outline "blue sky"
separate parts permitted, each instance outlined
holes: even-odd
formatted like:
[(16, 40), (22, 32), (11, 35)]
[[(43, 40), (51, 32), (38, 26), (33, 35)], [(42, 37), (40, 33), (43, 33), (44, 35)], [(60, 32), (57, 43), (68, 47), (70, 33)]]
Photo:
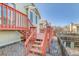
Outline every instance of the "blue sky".
[(71, 22), (75, 23), (79, 23), (79, 4), (68, 4), (64, 3), (66, 4), (62, 3), (56, 3), (58, 4), (54, 3), (50, 3), (52, 4), (46, 3), (40, 3), (36, 4), (36, 6), (38, 9), (43, 19), (44, 18), (47, 20), (49, 20), (47, 21), (52, 23), (52, 25), (61, 26), (63, 26), (71, 23)]

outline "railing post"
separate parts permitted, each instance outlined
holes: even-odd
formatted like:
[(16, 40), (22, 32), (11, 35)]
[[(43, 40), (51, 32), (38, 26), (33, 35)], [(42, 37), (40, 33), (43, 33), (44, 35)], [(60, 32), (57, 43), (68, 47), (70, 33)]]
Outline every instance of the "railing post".
[(42, 48), (41, 46), (42, 54), (44, 57), (46, 54), (46, 49), (44, 45)]
[(48, 28), (45, 28), (44, 31), (44, 38), (42, 43), (40, 47), (41, 47), (42, 52), (42, 56), (43, 54), (45, 57), (46, 53), (46, 48), (48, 44)]
[(13, 10), (13, 28), (15, 28), (15, 22), (16, 24), (15, 17), (15, 10)]
[(16, 11), (14, 9), (15, 15), (15, 30), (16, 28)]
[(21, 19), (22, 17), (20, 13), (20, 26), (22, 29), (22, 23)]
[(12, 29), (12, 20), (13, 22), (12, 15), (12, 9), (10, 9), (10, 26)]
[(11, 28), (11, 7), (10, 10), (10, 23), (9, 26), (10, 24), (9, 28)]
[(18, 18), (17, 22), (18, 24), (17, 25), (19, 29), (19, 13), (17, 13), (17, 20)]

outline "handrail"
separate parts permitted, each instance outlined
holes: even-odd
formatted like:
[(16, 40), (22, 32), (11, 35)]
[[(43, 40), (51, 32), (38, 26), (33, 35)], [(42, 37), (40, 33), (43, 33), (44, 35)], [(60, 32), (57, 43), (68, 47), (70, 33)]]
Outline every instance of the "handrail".
[(46, 28), (44, 32), (44, 37), (40, 47), (41, 47), (43, 55), (47, 54), (46, 53), (46, 47), (50, 45), (49, 44), (51, 40), (52, 34), (51, 35), (52, 31), (51, 33), (52, 29), (50, 28)]
[(52, 36), (52, 29), (50, 28), (46, 28), (44, 32), (44, 36), (45, 35), (43, 39), (43, 41), (41, 45), (42, 47), (44, 43), (48, 38), (50, 40)]
[(32, 33), (31, 33), (29, 37), (27, 39), (25, 43), (26, 48), (29, 42), (33, 37), (34, 36), (34, 32)]
[(60, 45), (62, 52), (63, 56), (69, 56), (69, 55), (67, 51), (65, 45), (64, 47), (63, 42), (58, 36), (58, 41)]
[[(13, 28), (13, 29), (15, 28), (15, 29), (19, 27), (20, 28), (21, 27), (22, 29), (27, 27), (24, 26), (23, 24), (27, 24), (27, 25), (30, 24), (31, 26), (33, 26), (32, 22), (31, 22), (31, 20), (30, 21), (27, 15), (17, 10), (18, 10), (12, 7), (5, 4), (4, 3), (0, 3), (0, 8), (1, 8), (1, 11), (0, 12), (1, 12), (1, 24), (0, 24), (0, 27), (2, 27), (0, 28), (1, 29), (1, 28), (4, 28), (5, 29), (6, 28), (7, 29), (7, 28), (10, 29), (10, 28)], [(5, 26), (4, 26), (4, 19), (6, 20), (6, 23)], [(13, 25), (11, 25), (12, 21), (14, 20), (15, 21)], [(6, 15), (4, 16), (4, 7), (6, 11), (5, 12)], [(10, 24), (8, 24), (10, 20)], [(17, 26), (17, 24), (21, 24)], [(17, 24), (16, 24), (17, 21)], [(23, 22), (25, 22), (23, 23)], [(9, 14), (10, 14), (10, 15)], [(12, 14), (13, 14), (13, 15)], [(5, 17), (5, 18), (4, 18)], [(3, 26), (4, 26), (4, 27)], [(6, 27), (5, 27), (6, 26)]]
[(42, 40), (41, 47), (46, 43), (47, 37), (47, 30), (45, 30), (44, 35), (43, 42)]
[(29, 52), (29, 50), (32, 45), (30, 47), (29, 45), (34, 43), (34, 42), (36, 38), (36, 27), (30, 27), (30, 36), (26, 38), (25, 45), (26, 48), (27, 46), (27, 55)]

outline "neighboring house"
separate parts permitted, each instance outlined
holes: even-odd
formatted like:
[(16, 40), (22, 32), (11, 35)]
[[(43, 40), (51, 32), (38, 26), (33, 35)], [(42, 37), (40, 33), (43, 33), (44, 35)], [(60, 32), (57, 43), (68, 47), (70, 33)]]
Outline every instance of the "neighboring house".
[(76, 24), (72, 23), (64, 27), (64, 31), (69, 32), (73, 32), (78, 33), (79, 31), (79, 24)]
[[(38, 10), (35, 6), (34, 4), (30, 3), (4, 3), (6, 4), (13, 8), (14, 8), (23, 13), (28, 15), (28, 17), (34, 25), (35, 26), (37, 27), (37, 31), (39, 32), (39, 21), (41, 17)], [(21, 34), (17, 31), (9, 31), (11, 30), (7, 31), (9, 30), (3, 31), (0, 30), (0, 47), (5, 45), (9, 44), (23, 40), (21, 38)], [(13, 16), (12, 18), (11, 16), (11, 20), (9, 20), (8, 22), (8, 24), (13, 25), (15, 22), (13, 19)], [(6, 25), (6, 19), (5, 21), (6, 17), (5, 19), (6, 14), (6, 10), (4, 7), (4, 25)], [(10, 11), (8, 11), (8, 20), (9, 18), (10, 19), (9, 17), (9, 15), (13, 15), (12, 16), (16, 15), (16, 14), (12, 12), (10, 14)], [(1, 18), (1, 5), (0, 8), (0, 25), (2, 23)], [(16, 21), (17, 24), (15, 25), (17, 26), (22, 26), (17, 23), (17, 22), (17, 18)], [(13, 23), (10, 23), (10, 21), (11, 21)], [(8, 34), (8, 35), (7, 36), (7, 34)]]
[(73, 32), (77, 32), (75, 33), (79, 32), (79, 24), (75, 24), (71, 23), (70, 26), (70, 31)]
[(45, 28), (49, 25), (47, 21), (48, 20), (41, 19), (40, 22), (40, 32), (43, 32)]

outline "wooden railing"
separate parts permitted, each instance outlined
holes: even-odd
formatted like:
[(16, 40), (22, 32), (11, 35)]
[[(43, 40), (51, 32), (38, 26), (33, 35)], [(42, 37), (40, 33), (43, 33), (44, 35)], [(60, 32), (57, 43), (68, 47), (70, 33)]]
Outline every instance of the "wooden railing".
[(41, 45), (42, 54), (45, 55), (46, 55), (46, 48), (49, 48), (52, 37), (52, 28), (50, 26), (46, 28), (44, 32), (45, 32), (44, 35), (43, 41)]
[(31, 21), (29, 20), (27, 15), (22, 13), (22, 12), (19, 11), (14, 8), (11, 7), (3, 3), (0, 3), (0, 30), (26, 30), (28, 27), (33, 26)]
[(63, 56), (69, 56), (69, 54), (66, 48), (63, 43), (62, 39), (59, 37), (58, 38), (58, 42), (59, 42), (62, 53)]
[(37, 36), (36, 32), (37, 33), (36, 27), (30, 27), (30, 34), (29, 32), (30, 36), (26, 38), (28, 39), (25, 41), (25, 47), (27, 47), (27, 55), (29, 52), (30, 48), (36, 39), (36, 34)]

